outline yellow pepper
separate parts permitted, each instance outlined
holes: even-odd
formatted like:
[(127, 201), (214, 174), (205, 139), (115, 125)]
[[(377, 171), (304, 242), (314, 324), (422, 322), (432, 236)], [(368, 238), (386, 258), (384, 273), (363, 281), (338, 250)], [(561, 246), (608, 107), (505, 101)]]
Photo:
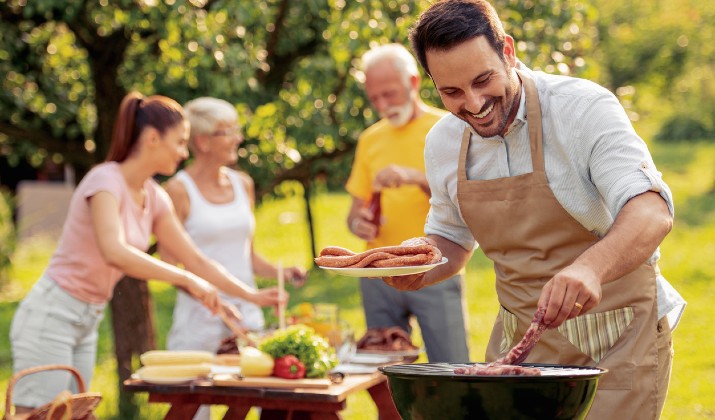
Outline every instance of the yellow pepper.
[(272, 374), (274, 365), (274, 359), (268, 354), (254, 347), (240, 347), (240, 360), (241, 374), (246, 377), (260, 377), (269, 376)]

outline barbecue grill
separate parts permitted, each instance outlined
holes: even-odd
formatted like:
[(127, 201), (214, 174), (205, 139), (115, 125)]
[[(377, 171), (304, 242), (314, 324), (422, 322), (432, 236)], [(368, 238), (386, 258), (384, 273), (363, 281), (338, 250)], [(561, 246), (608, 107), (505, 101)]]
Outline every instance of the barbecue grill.
[(605, 373), (605, 369), (594, 367), (524, 363), (519, 366), (538, 368), (542, 376), (523, 376), (503, 375), (495, 376), (454, 374), (454, 369), (474, 366), (476, 364), (427, 363), (423, 364), (406, 364), (380, 367), (381, 372), (387, 376), (393, 401), (403, 419), (583, 419), (588, 412), (594, 399), (599, 377)]

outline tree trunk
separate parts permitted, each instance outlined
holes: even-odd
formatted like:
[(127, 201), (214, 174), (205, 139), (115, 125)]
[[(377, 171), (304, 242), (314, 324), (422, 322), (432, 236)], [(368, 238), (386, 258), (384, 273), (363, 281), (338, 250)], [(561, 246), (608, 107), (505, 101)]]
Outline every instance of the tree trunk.
[(122, 383), (131, 376), (133, 371), (132, 360), (134, 355), (139, 355), (156, 347), (155, 326), (152, 307), (147, 282), (128, 277), (124, 277), (115, 287), (113, 299), (111, 301), (112, 320), (119, 385), (119, 412), (120, 418), (139, 418), (138, 408), (133, 398), (133, 394), (123, 392)]
[(306, 212), (306, 216), (309, 229), (310, 242), (312, 257), (313, 262), (317, 255), (316, 249), (315, 232), (310, 201), (311, 197), (311, 184), (309, 179), (303, 180), (304, 193), (304, 197)]

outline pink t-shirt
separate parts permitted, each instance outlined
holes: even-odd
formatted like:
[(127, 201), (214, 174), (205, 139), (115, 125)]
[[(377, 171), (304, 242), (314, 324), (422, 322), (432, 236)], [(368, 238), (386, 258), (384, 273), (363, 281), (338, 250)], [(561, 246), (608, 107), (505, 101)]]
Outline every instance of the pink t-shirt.
[(131, 197), (128, 187), (117, 162), (105, 162), (90, 170), (77, 187), (72, 197), (60, 240), (46, 270), (47, 275), (61, 287), (77, 299), (90, 303), (106, 303), (112, 296), (114, 287), (123, 274), (120, 270), (107, 264), (103, 258), (98, 247), (91, 218), (88, 198), (102, 191), (108, 192), (118, 199), (121, 224), (128, 244), (143, 251), (148, 249), (155, 222), (170, 209), (170, 199), (164, 190), (151, 178), (144, 183), (146, 194), (144, 209), (140, 207)]

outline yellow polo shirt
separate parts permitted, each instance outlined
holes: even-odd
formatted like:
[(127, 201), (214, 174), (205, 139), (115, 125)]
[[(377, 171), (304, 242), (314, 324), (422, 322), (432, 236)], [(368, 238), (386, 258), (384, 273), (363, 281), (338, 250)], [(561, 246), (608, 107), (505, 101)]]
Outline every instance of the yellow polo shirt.
[[(372, 194), (372, 182), (378, 172), (391, 164), (418, 169), (425, 173), (424, 154), (426, 136), (431, 127), (447, 112), (436, 108), (430, 108), (420, 116), (403, 127), (394, 127), (384, 118), (368, 128), (360, 135), (350, 176), (346, 184), (346, 190), (353, 196), (368, 202)], [(367, 244), (367, 248), (396, 245), (408, 238), (424, 236), (424, 224), (430, 207), (428, 195), (415, 185), (409, 185), (396, 188), (383, 188), (381, 206), (383, 223), (377, 238)]]

